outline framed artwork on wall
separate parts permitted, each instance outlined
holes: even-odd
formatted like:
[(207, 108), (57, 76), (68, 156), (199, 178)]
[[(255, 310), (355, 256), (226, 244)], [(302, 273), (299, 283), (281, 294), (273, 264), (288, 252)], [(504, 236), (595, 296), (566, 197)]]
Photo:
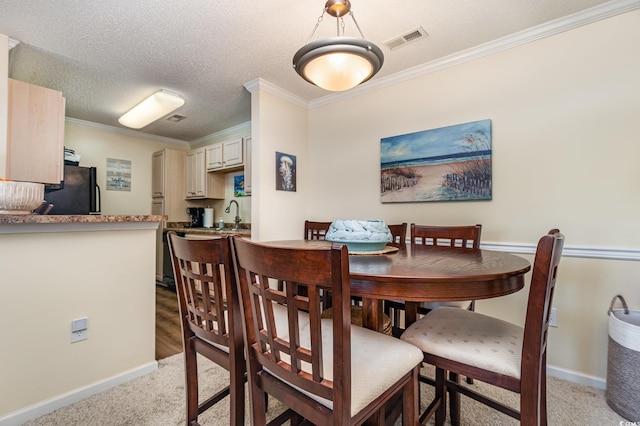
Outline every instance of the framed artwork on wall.
[(492, 150), (491, 119), (477, 121), (381, 139), (381, 178), (380, 185), (381, 203), (403, 202), (455, 201), (468, 200), (492, 200)]
[(124, 160), (108, 158), (107, 157), (106, 179), (106, 190), (127, 191), (131, 191), (131, 160)]
[(234, 181), (234, 196), (237, 197), (242, 197), (246, 195), (245, 193), (244, 180), (244, 174), (240, 174), (233, 177)]
[(276, 152), (276, 190), (288, 191), (295, 192), (296, 190), (296, 156), (293, 155)]

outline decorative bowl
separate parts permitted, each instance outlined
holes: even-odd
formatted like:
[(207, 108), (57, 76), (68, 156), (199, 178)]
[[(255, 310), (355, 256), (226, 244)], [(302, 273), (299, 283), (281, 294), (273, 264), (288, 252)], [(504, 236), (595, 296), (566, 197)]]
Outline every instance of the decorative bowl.
[(40, 206), (44, 199), (44, 184), (28, 182), (6, 181), (0, 181), (0, 214), (31, 214), (33, 210)]
[(335, 220), (331, 225), (325, 236), (325, 240), (336, 243), (345, 244), (350, 252), (363, 252), (383, 250), (388, 243), (392, 241), (392, 235), (387, 225), (381, 220)]

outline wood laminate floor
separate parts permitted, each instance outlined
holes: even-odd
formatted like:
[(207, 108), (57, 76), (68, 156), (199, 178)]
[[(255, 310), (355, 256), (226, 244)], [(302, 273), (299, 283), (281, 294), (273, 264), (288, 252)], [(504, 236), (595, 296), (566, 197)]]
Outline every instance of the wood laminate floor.
[(183, 351), (182, 342), (182, 333), (180, 321), (177, 294), (166, 287), (156, 284), (156, 360), (162, 359), (174, 355)]

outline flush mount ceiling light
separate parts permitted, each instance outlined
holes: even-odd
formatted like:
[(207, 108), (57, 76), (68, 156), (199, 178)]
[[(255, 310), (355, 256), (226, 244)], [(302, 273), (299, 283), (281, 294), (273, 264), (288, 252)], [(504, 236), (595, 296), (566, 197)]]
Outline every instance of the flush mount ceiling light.
[(160, 90), (149, 97), (133, 108), (118, 119), (119, 123), (125, 126), (136, 129), (140, 129), (172, 112), (186, 103), (179, 95), (165, 90)]
[[(309, 38), (312, 38), (326, 12), (337, 19), (337, 36), (310, 42), (297, 51), (293, 59), (293, 67), (300, 76), (311, 83), (329, 91), (342, 91), (350, 89), (366, 81), (375, 75), (380, 69), (384, 61), (384, 56), (380, 48), (365, 39), (351, 10), (350, 0), (330, 0), (326, 2), (322, 15), (319, 18)], [(344, 36), (344, 23), (343, 16), (350, 15), (362, 39)], [(341, 28), (343, 35), (339, 35)]]

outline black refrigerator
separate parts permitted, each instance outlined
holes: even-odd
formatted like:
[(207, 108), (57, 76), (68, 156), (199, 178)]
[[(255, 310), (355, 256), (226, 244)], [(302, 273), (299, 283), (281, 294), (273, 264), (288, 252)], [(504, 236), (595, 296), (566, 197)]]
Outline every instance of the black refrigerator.
[(96, 180), (96, 167), (83, 167), (71, 165), (64, 165), (64, 180), (58, 185), (45, 185), (45, 201), (54, 205), (49, 214), (54, 215), (77, 215), (100, 214), (100, 190)]

